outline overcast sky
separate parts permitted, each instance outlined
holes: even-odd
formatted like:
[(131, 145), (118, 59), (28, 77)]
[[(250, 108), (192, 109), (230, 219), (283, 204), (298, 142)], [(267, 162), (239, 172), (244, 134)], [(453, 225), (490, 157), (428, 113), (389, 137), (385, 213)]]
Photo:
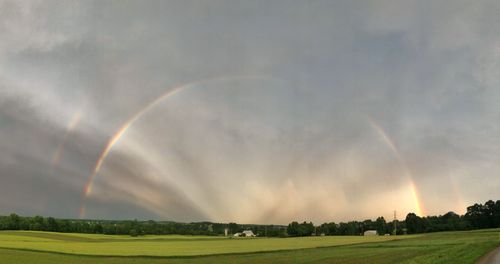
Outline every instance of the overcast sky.
[[(500, 198), (500, 17), (499, 1), (90, 1), (0, 1), (0, 214), (40, 215), (77, 218), (83, 206), (86, 218), (125, 219), (164, 219), (180, 221), (209, 221), (285, 224), (293, 220), (331, 221), (360, 220), (382, 216), (390, 219), (394, 209), (402, 219), (409, 211), (424, 214), (464, 213), (465, 205)], [(86, 196), (84, 190), (101, 154), (112, 137), (129, 120), (131, 124), (110, 149), (92, 183), (92, 191)], [(181, 85), (182, 89), (150, 106), (158, 98)]]

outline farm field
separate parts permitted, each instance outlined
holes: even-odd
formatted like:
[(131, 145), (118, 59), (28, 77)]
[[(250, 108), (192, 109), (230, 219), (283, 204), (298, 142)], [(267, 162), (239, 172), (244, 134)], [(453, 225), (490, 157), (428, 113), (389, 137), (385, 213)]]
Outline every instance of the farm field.
[(26, 249), (84, 255), (129, 256), (190, 256), (268, 251), (297, 249), (334, 246), (360, 243), (377, 242), (409, 238), (410, 236), (393, 237), (389, 236), (373, 236), (369, 237), (355, 236), (300, 237), (294, 238), (243, 238), (237, 239), (213, 236), (146, 236), (134, 238), (127, 236), (115, 236), (84, 234), (71, 234), (21, 231), (13, 232), (0, 232), (0, 248)]
[(167, 263), (472, 263), (487, 252), (500, 245), (500, 229), (459, 232), (446, 232), (420, 235), (389, 237), (342, 237), (266, 238), (254, 238), (232, 239), (221, 237), (187, 236), (149, 236), (134, 238), (127, 236), (117, 236), (14, 231), (0, 232), (0, 263)]

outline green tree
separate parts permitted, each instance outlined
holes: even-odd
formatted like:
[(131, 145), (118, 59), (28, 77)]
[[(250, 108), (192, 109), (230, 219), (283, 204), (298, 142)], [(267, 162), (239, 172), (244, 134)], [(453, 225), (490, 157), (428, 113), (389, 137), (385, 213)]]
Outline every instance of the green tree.
[(19, 230), (20, 222), (20, 218), (17, 214), (13, 213), (11, 215), (10, 213), (9, 220), (8, 218), (7, 223), (8, 229), (13, 230)]
[(58, 225), (56, 221), (53, 217), (48, 217), (47, 220), (47, 230), (50, 231), (56, 232), (59, 231)]
[(299, 225), (298, 232), (298, 236), (309, 236), (313, 234), (315, 230), (315, 228), (312, 222), (307, 223), (307, 222), (304, 221), (303, 223)]
[(238, 224), (234, 223), (229, 223), (228, 226), (229, 232), (230, 234), (234, 234), (240, 231), (240, 228)]
[(496, 228), (500, 227), (500, 200), (497, 200), (493, 208), (493, 212), (494, 226), (492, 226)]
[(103, 227), (100, 223), (96, 223), (93, 227), (93, 233), (102, 234), (103, 232)]
[(424, 223), (422, 219), (420, 217), (413, 213), (409, 213), (406, 217), (405, 219), (405, 223), (407, 230), (409, 234), (422, 233), (424, 230)]
[(387, 228), (387, 224), (383, 216), (377, 218), (375, 224), (377, 232), (380, 235), (385, 235)]
[(132, 229), (129, 231), (129, 235), (133, 237), (137, 237), (139, 234), (139, 233), (136, 229)]
[(299, 234), (299, 223), (295, 221), (291, 223), (290, 223), (287, 228), (287, 234), (290, 236), (298, 236)]
[(337, 225), (336, 223), (332, 222), (328, 223), (326, 225), (327, 232), (324, 234), (329, 235), (337, 235), (338, 230)]
[(483, 228), (486, 226), (483, 214), (483, 209), (481, 204), (474, 204), (474, 205), (467, 207), (467, 211), (465, 215), (465, 218), (474, 229)]

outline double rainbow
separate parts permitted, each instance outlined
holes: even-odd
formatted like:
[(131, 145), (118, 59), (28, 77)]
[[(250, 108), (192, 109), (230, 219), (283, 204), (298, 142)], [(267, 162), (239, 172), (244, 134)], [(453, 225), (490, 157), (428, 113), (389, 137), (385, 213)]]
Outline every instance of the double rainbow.
[(106, 158), (112, 149), (116, 144), (133, 124), (136, 121), (153, 108), (165, 100), (173, 96), (179, 92), (188, 88), (196, 86), (205, 83), (219, 81), (241, 79), (274, 79), (266, 76), (245, 75), (241, 76), (227, 76), (205, 79), (175, 86), (155, 99), (129, 118), (110, 138), (99, 156), (91, 174), (88, 179), (83, 191), (83, 198), (79, 214), (80, 218), (83, 218), (85, 214), (85, 199), (92, 193), (92, 189), (95, 179), (99, 172)]

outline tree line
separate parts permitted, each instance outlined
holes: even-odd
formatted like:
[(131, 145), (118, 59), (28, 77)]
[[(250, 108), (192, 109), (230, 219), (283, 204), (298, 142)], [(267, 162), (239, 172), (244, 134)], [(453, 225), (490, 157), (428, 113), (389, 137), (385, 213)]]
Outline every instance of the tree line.
[(138, 236), (145, 235), (165, 235), (169, 234), (192, 235), (225, 235), (227, 230), (228, 235), (233, 234), (247, 230), (251, 230), (256, 234), (260, 236), (284, 236), (286, 227), (277, 225), (250, 225), (231, 223), (226, 224), (222, 223), (201, 222), (185, 223), (166, 221), (155, 221), (151, 220), (145, 221), (131, 220), (91, 220), (69, 219), (58, 219), (51, 217), (33, 216), (35, 217), (24, 217), (13, 213), (8, 216), (0, 216), (0, 230), (21, 230), (44, 231), (71, 233), (82, 233), (101, 234)]
[(441, 231), (468, 230), (474, 229), (495, 228), (500, 227), (500, 200), (494, 201), (490, 200), (483, 204), (477, 204), (467, 207), (467, 212), (461, 216), (453, 212), (448, 212), (447, 214), (440, 216), (436, 216), (420, 217), (412, 213), (407, 215), (405, 221), (407, 231), (409, 234)]
[(443, 215), (420, 217), (413, 213), (409, 213), (403, 221), (393, 221), (387, 222), (383, 217), (379, 217), (375, 220), (353, 221), (336, 223), (332, 222), (316, 226), (311, 222), (304, 222), (300, 223), (295, 221), (286, 226), (278, 225), (259, 225), (228, 223), (195, 222), (191, 223), (184, 223), (165, 221), (156, 221), (150, 220), (146, 221), (100, 220), (60, 219), (39, 216), (25, 217), (14, 214), (7, 216), (0, 216), (0, 230), (27, 230), (72, 233), (116, 234), (136, 236), (145, 235), (162, 235), (169, 234), (192, 235), (230, 235), (247, 230), (251, 230), (258, 236), (277, 237), (323, 235), (361, 235), (367, 230), (377, 230), (378, 235), (391, 234), (410, 234), (443, 231), (453, 231), (500, 227), (500, 200), (494, 201), (490, 200), (483, 204), (475, 204), (468, 207), (465, 215), (459, 215), (453, 212), (449, 212)]
[(301, 223), (295, 222), (290, 223), (287, 228), (287, 235), (292, 236), (331, 235), (361, 235), (368, 230), (376, 230), (378, 235), (393, 234), (412, 234), (445, 231), (458, 231), (489, 228), (496, 228), (500, 227), (500, 200), (495, 201), (490, 200), (483, 204), (477, 204), (467, 207), (467, 212), (463, 215), (459, 215), (451, 211), (443, 215), (422, 217), (418, 216), (414, 213), (408, 213), (404, 221), (392, 221), (388, 222), (382, 217), (378, 217), (375, 221), (371, 220), (342, 222), (337, 224), (333, 222), (323, 224), (319, 226), (314, 226), (312, 222), (305, 222)]

